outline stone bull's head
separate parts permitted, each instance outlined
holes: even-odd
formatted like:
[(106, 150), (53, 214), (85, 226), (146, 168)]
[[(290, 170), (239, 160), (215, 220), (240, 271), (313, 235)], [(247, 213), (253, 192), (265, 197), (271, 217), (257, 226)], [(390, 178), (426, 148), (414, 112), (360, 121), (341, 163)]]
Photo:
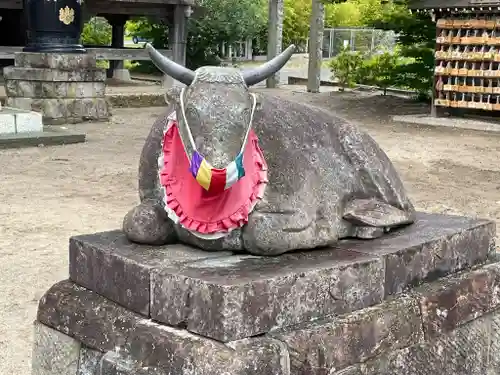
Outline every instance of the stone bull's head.
[[(224, 168), (235, 159), (239, 152), (250, 122), (254, 105), (254, 98), (248, 88), (272, 76), (282, 68), (294, 53), (295, 48), (292, 44), (278, 56), (258, 67), (247, 71), (226, 67), (202, 67), (194, 71), (188, 69), (172, 61), (155, 50), (151, 45), (147, 43), (146, 48), (153, 63), (164, 73), (179, 81), (187, 86), (181, 94), (184, 108), (185, 119), (191, 131), (196, 148), (214, 168)], [(186, 124), (182, 125), (181, 136), (190, 154), (189, 144), (185, 130)], [(177, 110), (180, 106), (177, 101)], [(178, 120), (180, 114), (178, 109)]]

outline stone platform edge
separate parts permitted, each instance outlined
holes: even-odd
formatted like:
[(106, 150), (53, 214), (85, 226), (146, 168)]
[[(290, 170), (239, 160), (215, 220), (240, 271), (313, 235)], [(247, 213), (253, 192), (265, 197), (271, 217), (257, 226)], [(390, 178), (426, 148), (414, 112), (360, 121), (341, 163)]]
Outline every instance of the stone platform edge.
[(345, 240), (331, 248), (285, 254), (278, 257), (260, 257), (222, 252), (206, 252), (182, 245), (151, 247), (131, 244), (120, 230), (70, 238), (70, 280), (97, 293), (145, 317), (173, 326), (182, 326), (191, 332), (223, 342), (227, 342), (267, 333), (273, 330), (306, 322), (332, 315), (340, 315), (375, 305), (424, 281), (429, 281), (486, 262), (495, 249), (495, 223), (491, 221), (444, 215), (419, 213), (414, 224), (378, 239), (369, 241)]
[(0, 134), (0, 149), (7, 149), (31, 147), (67, 145), (69, 144), (82, 143), (86, 141), (86, 134), (75, 132), (56, 129), (53, 127), (45, 126), (42, 132), (31, 132), (12, 134)]
[(187, 374), (194, 368), (197, 375), (221, 374), (240, 375), (324, 375), (416, 375), (458, 375), (485, 374), (497, 368), (500, 363), (500, 263), (491, 263), (431, 282), (377, 305), (350, 313), (272, 331), (262, 336), (222, 343), (176, 328), (164, 325), (135, 313), (93, 292), (66, 280), (56, 284), (41, 298), (35, 329), (33, 368), (41, 369), (37, 374), (52, 375), (73, 375), (84, 367), (90, 373), (98, 375), (138, 375)]

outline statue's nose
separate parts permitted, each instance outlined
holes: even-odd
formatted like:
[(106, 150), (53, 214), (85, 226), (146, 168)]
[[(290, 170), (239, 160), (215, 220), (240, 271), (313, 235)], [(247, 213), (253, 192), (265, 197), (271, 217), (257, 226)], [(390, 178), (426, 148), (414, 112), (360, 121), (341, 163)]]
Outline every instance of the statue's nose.
[(208, 163), (214, 168), (218, 169), (222, 169), (227, 167), (234, 159), (227, 153), (215, 147), (205, 147), (203, 151), (203, 155)]
[(227, 167), (233, 160), (235, 158), (231, 158), (229, 155), (221, 154), (210, 155), (210, 157), (207, 157), (207, 162), (210, 163), (213, 168), (219, 169), (223, 169)]

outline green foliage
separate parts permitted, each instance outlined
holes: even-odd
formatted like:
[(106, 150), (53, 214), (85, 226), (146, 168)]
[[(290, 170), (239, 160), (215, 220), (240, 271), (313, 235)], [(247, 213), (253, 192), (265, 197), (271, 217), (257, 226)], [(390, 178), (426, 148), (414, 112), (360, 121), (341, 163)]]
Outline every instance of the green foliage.
[(383, 52), (385, 53), (374, 55), (366, 59), (365, 59), (358, 73), (358, 83), (366, 84), (378, 87), (383, 89), (385, 96), (387, 88), (388, 88), (397, 84), (395, 77), (395, 70), (399, 68), (399, 60), (397, 55), (389, 52)]
[(333, 4), (325, 6), (325, 28), (343, 27), (362, 26), (362, 17), (359, 8), (352, 2), (346, 2), (341, 4)]
[(420, 97), (428, 97), (433, 83), (435, 36), (436, 31), (434, 23), (428, 15), (421, 13), (411, 14), (404, 1), (393, 1), (383, 5), (382, 0), (348, 0), (340, 4), (334, 4), (327, 8), (326, 21), (327, 27), (346, 26), (359, 26), (363, 25), (385, 30), (394, 30), (398, 36), (398, 51), (394, 54), (385, 53), (366, 60), (358, 72), (357, 81), (382, 87), (394, 86), (416, 90)]
[(266, 23), (265, 18), (267, 10), (264, 12), (263, 4), (268, 2), (251, 0), (207, 0), (203, 2), (204, 9), (204, 16), (192, 18), (189, 23), (188, 34), (187, 65), (193, 69), (201, 65), (215, 65), (219, 63), (219, 50), (222, 43), (231, 44), (249, 38), (262, 31), (262, 26)]
[[(188, 23), (188, 36), (186, 56), (186, 64), (189, 68), (194, 69), (202, 65), (216, 65), (220, 63), (219, 50), (223, 42), (230, 44), (252, 37), (262, 31), (262, 27), (266, 21), (267, 7), (264, 13), (263, 3), (268, 3), (263, 0), (204, 0), (203, 8), (196, 17), (191, 17)], [(129, 24), (127, 30), (136, 35), (152, 40), (154, 46), (160, 48), (167, 48), (168, 38), (168, 30), (166, 26), (151, 21), (145, 18), (140, 18)]]
[(310, 26), (311, 4), (311, 0), (285, 0), (284, 3), (283, 32), (283, 46), (287, 46), (293, 44), (301, 46), (306, 44), (308, 37)]
[(334, 27), (345, 27), (366, 26), (371, 24), (376, 20), (383, 18), (385, 14), (390, 13), (397, 7), (392, 1), (380, 0), (349, 0), (338, 3), (338, 2), (325, 0), (325, 27), (333, 28)]
[[(342, 3), (336, 3), (329, 1), (325, 1), (325, 28), (342, 27), (348, 27), (365, 26), (377, 19), (379, 19), (386, 13), (393, 9), (392, 3), (386, 5), (383, 0), (349, 0)], [(283, 45), (286, 46), (293, 43), (300, 46), (304, 46), (309, 36), (311, 9), (311, 0), (284, 0), (284, 7), (283, 36)], [(267, 24), (265, 24), (259, 34), (259, 40), (266, 40), (267, 34)], [(264, 18), (267, 23), (267, 1), (264, 1), (262, 7), (265, 13)]]
[(343, 49), (337, 56), (330, 61), (328, 65), (336, 79), (338, 80), (341, 90), (347, 87), (354, 87), (357, 82), (360, 78), (359, 76), (363, 66), (363, 57), (360, 53), (351, 51), (347, 49)]
[[(400, 49), (396, 55), (385, 53), (367, 60), (359, 53), (341, 52), (329, 65), (345, 87), (352, 86), (356, 81), (376, 85), (381, 87), (396, 86), (414, 89), (426, 95), (431, 87), (434, 62), (433, 52), (434, 46), (435, 26), (428, 16), (421, 14), (411, 15), (405, 5), (396, 4), (396, 0), (391, 1), (379, 0), (349, 0), (345, 1), (325, 0), (325, 28), (367, 26), (389, 30), (393, 30), (400, 35), (398, 40)], [(220, 48), (223, 42), (230, 44), (251, 37), (254, 41), (254, 53), (259, 54), (265, 53), (267, 49), (268, 0), (203, 0), (203, 12), (191, 18), (188, 24), (187, 67), (194, 69), (202, 65), (218, 65), (220, 61)], [(295, 44), (303, 47), (308, 39), (311, 8), (311, 0), (285, 0), (283, 35), (283, 45)], [(156, 48), (168, 48), (168, 31), (166, 26), (142, 17), (127, 23), (127, 32), (151, 40)], [(371, 44), (364, 39), (372, 37), (367, 33), (357, 33), (354, 42), (355, 47)], [(151, 63), (141, 62), (140, 66), (135, 68), (145, 72), (158, 72)], [(334, 42), (340, 46), (346, 37), (340, 35)]]
[(385, 95), (389, 87), (400, 86), (396, 73), (408, 62), (406, 58), (402, 58), (396, 53), (386, 52), (370, 56), (362, 54), (358, 52), (353, 52), (344, 50), (329, 62), (329, 66), (332, 71), (333, 75), (339, 82), (341, 88), (348, 87), (352, 87), (357, 83), (380, 87)]
[(394, 30), (398, 35), (398, 44), (400, 48), (400, 53), (402, 57), (406, 58), (406, 63), (398, 65), (394, 72), (395, 76), (395, 81), (398, 86), (416, 90), (421, 98), (428, 97), (433, 85), (433, 74), (435, 61), (434, 56), (435, 41), (436, 29), (435, 24), (429, 16), (421, 13), (411, 14), (405, 6), (394, 7), (392, 12), (386, 14), (379, 20), (374, 22), (372, 26), (387, 30)]
[(112, 37), (112, 28), (104, 17), (94, 17), (88, 21), (90, 22), (85, 23), (82, 31), (81, 38), (83, 45), (110, 45)]
[(127, 22), (126, 26), (126, 30), (128, 34), (136, 36), (141, 37), (147, 40), (151, 40), (154, 47), (159, 48), (168, 48), (168, 31), (167, 27), (163, 22), (157, 21), (151, 21), (146, 17), (133, 18), (134, 19)]

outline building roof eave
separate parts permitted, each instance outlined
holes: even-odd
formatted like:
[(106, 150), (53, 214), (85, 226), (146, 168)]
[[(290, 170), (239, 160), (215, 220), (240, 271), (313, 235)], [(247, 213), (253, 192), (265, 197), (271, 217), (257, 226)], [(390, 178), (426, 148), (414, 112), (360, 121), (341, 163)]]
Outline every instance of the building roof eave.
[(427, 10), (449, 8), (460, 8), (465, 9), (470, 8), (500, 6), (500, 0), (495, 1), (493, 0), (410, 0), (408, 5), (410, 9), (415, 10)]

